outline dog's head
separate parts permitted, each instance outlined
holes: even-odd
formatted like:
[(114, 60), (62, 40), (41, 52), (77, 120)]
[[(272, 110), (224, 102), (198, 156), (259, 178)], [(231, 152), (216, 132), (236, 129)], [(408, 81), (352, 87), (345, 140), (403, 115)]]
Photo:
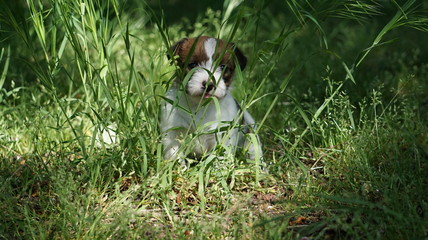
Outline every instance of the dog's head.
[(171, 47), (170, 51), (174, 56), (178, 56), (177, 63), (182, 71), (179, 77), (183, 78), (190, 72), (192, 73), (185, 87), (186, 93), (190, 96), (198, 99), (203, 98), (215, 97), (221, 99), (225, 97), (231, 84), (234, 72), (238, 64), (241, 70), (245, 69), (247, 59), (237, 47), (232, 44), (219, 39), (203, 36), (195, 38), (185, 38), (177, 42)]

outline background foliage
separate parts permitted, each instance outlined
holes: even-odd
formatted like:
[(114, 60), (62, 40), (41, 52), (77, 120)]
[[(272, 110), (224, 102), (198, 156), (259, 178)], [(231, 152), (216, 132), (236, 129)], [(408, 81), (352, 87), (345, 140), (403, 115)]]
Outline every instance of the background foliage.
[[(150, 238), (339, 239), (424, 239), (427, 233), (428, 88), (427, 3), (423, 1), (300, 1), (240, 0), (210, 1), (152, 1), (29, 0), (25, 1), (1, 1), (0, 6), (0, 184), (0, 237), (5, 239), (24, 238), (48, 239), (55, 238)], [(221, 158), (214, 154), (203, 159), (183, 173), (176, 162), (162, 160), (158, 127), (159, 102), (172, 80), (175, 67), (167, 62), (165, 54), (170, 45), (184, 36), (210, 35), (235, 42), (249, 57), (249, 65), (234, 81), (234, 95), (257, 119), (269, 173), (261, 172), (259, 168), (241, 157)]]

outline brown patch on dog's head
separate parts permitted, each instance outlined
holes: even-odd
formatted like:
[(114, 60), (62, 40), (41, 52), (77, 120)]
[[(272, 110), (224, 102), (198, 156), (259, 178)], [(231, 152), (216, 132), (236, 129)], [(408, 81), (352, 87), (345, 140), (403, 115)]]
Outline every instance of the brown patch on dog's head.
[[(178, 66), (187, 72), (191, 70), (189, 67), (193, 64), (200, 64), (208, 61), (210, 57), (207, 54), (204, 45), (205, 41), (211, 37), (203, 36), (193, 38), (184, 38), (177, 42), (171, 47), (170, 52), (174, 56), (178, 56), (177, 61)], [(235, 56), (239, 65), (241, 70), (245, 70), (244, 69), (247, 63), (247, 58), (243, 55), (242, 51), (238, 48), (232, 43), (228, 43), (220, 39), (216, 39), (217, 43), (213, 61), (217, 61), (221, 56), (221, 60), (219, 61), (219, 65), (225, 65), (223, 77), (227, 85), (229, 86), (231, 82), (232, 77), (236, 67), (234, 57)], [(171, 59), (170, 55), (167, 56)]]
[(203, 36), (198, 38), (184, 38), (176, 43), (171, 47), (171, 52), (175, 55), (173, 56), (178, 56), (177, 60), (178, 66), (183, 67), (187, 62), (187, 66), (190, 63), (198, 63), (208, 61), (208, 56), (206, 55), (203, 43), (208, 37)]

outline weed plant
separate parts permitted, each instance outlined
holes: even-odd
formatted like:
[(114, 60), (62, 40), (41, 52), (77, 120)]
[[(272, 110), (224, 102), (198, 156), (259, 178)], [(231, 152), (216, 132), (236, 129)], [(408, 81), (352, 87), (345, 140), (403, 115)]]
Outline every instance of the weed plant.
[[(225, 0), (222, 9), (217, 2), (192, 5), (191, 1), (158, 1), (27, 0), (23, 1), (1, 1), (0, 6), (0, 182), (0, 239), (231, 239), (425, 239), (428, 233), (427, 209), (428, 109), (427, 84), (428, 68), (427, 3), (423, 1), (296, 1), (245, 1)], [(233, 95), (253, 114), (258, 123), (257, 131), (263, 143), (263, 154), (269, 172), (261, 172), (257, 163), (246, 161), (245, 155), (221, 156), (221, 148), (193, 163), (187, 171), (181, 171), (179, 162), (163, 160), (159, 129), (159, 106), (165, 92), (172, 83), (176, 66), (167, 61), (166, 54), (172, 43), (184, 37), (209, 35), (235, 42), (249, 57), (248, 67), (235, 75)]]

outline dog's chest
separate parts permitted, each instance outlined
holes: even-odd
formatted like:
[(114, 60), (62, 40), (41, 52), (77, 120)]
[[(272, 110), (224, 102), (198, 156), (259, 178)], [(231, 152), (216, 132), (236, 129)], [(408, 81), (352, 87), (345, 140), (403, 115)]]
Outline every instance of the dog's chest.
[[(239, 109), (236, 102), (229, 93), (226, 97), (220, 100), (208, 99), (201, 103), (195, 104), (190, 103), (183, 94), (178, 100), (177, 105), (166, 104), (164, 111), (166, 115), (166, 122), (169, 127), (182, 127), (194, 132), (198, 130), (211, 130), (217, 128), (222, 124), (231, 122), (235, 120), (238, 114)], [(170, 92), (168, 98), (172, 100), (176, 97), (177, 92)]]
[(223, 99), (204, 99), (200, 102), (193, 101), (184, 93), (173, 87), (168, 91), (166, 97), (172, 101), (163, 101), (161, 117), (161, 131), (165, 133), (163, 141), (167, 149), (171, 149), (174, 144), (186, 143), (186, 145), (192, 148), (190, 153), (197, 157), (203, 156), (207, 152), (213, 149), (219, 144), (223, 146), (237, 146), (242, 139), (239, 129), (241, 115), (240, 109), (237, 103), (229, 92)]

